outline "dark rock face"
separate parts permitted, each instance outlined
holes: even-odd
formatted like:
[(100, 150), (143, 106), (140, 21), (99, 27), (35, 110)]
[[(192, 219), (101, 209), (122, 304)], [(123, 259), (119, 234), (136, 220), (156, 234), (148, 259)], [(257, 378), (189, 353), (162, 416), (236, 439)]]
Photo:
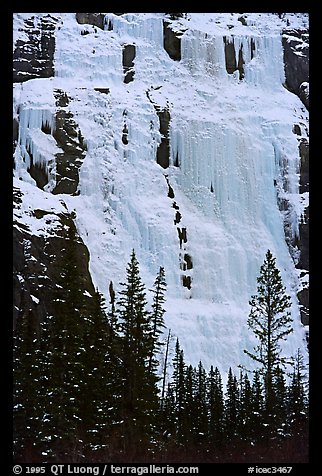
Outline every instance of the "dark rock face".
[(167, 109), (160, 110), (162, 109), (155, 107), (159, 118), (160, 126), (161, 142), (158, 147), (157, 152), (157, 163), (164, 168), (168, 168), (170, 163), (170, 145), (169, 136), (170, 114)]
[(124, 75), (124, 83), (128, 83), (134, 80), (134, 61), (136, 53), (135, 45), (129, 44), (123, 46), (122, 55), (122, 59)]
[(110, 93), (110, 89), (108, 88), (101, 88), (98, 87), (94, 88), (94, 90), (99, 92), (103, 94), (108, 94)]
[(309, 288), (305, 288), (298, 293), (298, 297), (300, 304), (301, 321), (303, 325), (309, 325)]
[(299, 149), (301, 161), (300, 176), (300, 193), (303, 193), (309, 191), (309, 144), (307, 140), (308, 139), (302, 139), (299, 145)]
[[(304, 214), (301, 222), (299, 226), (299, 237), (297, 242), (297, 246), (300, 252), (299, 260), (297, 266), (298, 269), (309, 271), (309, 206), (304, 210)], [(309, 144), (306, 138), (301, 138), (299, 145), (299, 151), (301, 160), (300, 175), (300, 193), (304, 193), (309, 191)], [(309, 288), (306, 287), (298, 293), (298, 298), (300, 303), (301, 317), (302, 322), (305, 326), (309, 324)]]
[[(53, 315), (54, 311), (53, 303), (50, 297), (61, 271), (61, 263), (64, 258), (67, 230), (72, 227), (76, 237), (75, 243), (77, 259), (76, 266), (80, 284), (83, 292), (93, 295), (95, 291), (88, 268), (89, 256), (88, 250), (76, 233), (76, 229), (72, 216), (68, 213), (60, 213), (58, 216), (60, 225), (55, 231), (55, 236), (46, 237), (33, 235), (24, 225), (16, 221), (14, 222), (13, 241), (14, 248), (13, 259), (13, 310), (14, 326), (18, 318), (24, 315), (28, 315), (28, 319), (32, 319), (36, 328), (44, 320), (46, 316)], [(21, 201), (21, 191), (14, 189), (14, 207), (19, 209)], [(34, 210), (34, 215), (38, 220), (47, 215), (47, 210)]]
[(225, 60), (227, 73), (232, 74), (237, 68), (236, 57), (236, 53), (234, 43), (232, 42), (227, 41), (226, 37), (224, 37), (225, 51)]
[(86, 153), (86, 147), (80, 130), (78, 126), (74, 121), (72, 113), (65, 108), (69, 102), (67, 95), (62, 90), (56, 90), (56, 104), (58, 108), (56, 113), (55, 122), (55, 129), (53, 135), (58, 145), (64, 152), (56, 155), (56, 186), (53, 191), (54, 194), (62, 193), (67, 194), (75, 194), (79, 183), (79, 170)]
[(172, 60), (179, 61), (181, 60), (181, 43), (180, 34), (177, 33), (173, 31), (170, 27), (171, 23), (164, 20), (163, 23), (164, 48)]
[(190, 290), (191, 288), (191, 276), (189, 276), (183, 275), (182, 278), (182, 285)]
[(58, 19), (49, 14), (43, 17), (35, 24), (35, 19), (33, 16), (24, 21), (24, 31), (28, 37), (28, 42), (20, 39), (16, 41), (13, 57), (13, 82), (22, 82), (36, 78), (46, 78), (54, 76), (54, 71), (55, 31)]
[[(171, 118), (170, 113), (167, 107), (162, 108), (152, 100), (148, 90), (147, 92), (147, 97), (153, 106), (158, 116), (160, 125), (161, 142), (158, 147), (157, 152), (157, 162), (160, 166), (164, 168), (168, 168), (170, 164), (170, 145), (169, 134), (170, 122)], [(168, 179), (167, 181), (169, 188), (170, 186)]]
[(105, 15), (101, 13), (76, 13), (76, 21), (80, 24), (89, 24), (97, 27), (103, 30), (104, 30), (104, 23)]
[[(309, 109), (309, 98), (307, 86), (309, 82), (309, 35), (308, 30), (292, 29), (287, 29), (283, 31), (282, 41), (284, 54), (284, 61), (286, 82), (285, 86), (292, 92), (297, 95), (307, 109)], [(299, 253), (296, 266), (304, 277), (309, 272), (309, 206), (304, 211), (301, 222), (299, 226), (299, 237), (293, 243), (288, 236), (287, 226), (285, 230), (286, 238), (292, 254), (292, 249), (297, 249)], [(299, 145), (300, 167), (300, 187), (299, 192), (302, 194), (309, 191), (309, 144), (308, 139), (302, 136), (303, 132), (300, 124), (294, 124), (293, 131), (298, 137)], [(298, 294), (301, 313), (301, 320), (304, 325), (309, 325), (309, 289), (307, 284), (304, 284), (303, 288)]]
[(307, 109), (309, 109), (309, 99), (305, 85), (302, 83), (309, 83), (309, 61), (308, 30), (293, 30), (285, 30), (282, 37), (284, 53), (285, 74), (286, 78), (286, 85), (288, 89), (299, 97)]
[(238, 64), (236, 61), (236, 53), (235, 46), (233, 41), (228, 41), (225, 35), (223, 39), (225, 47), (225, 60), (227, 73), (230, 74), (234, 73), (237, 69), (239, 72), (239, 78), (241, 81), (244, 77), (244, 64), (245, 62), (243, 56), (243, 47), (242, 44), (238, 52)]

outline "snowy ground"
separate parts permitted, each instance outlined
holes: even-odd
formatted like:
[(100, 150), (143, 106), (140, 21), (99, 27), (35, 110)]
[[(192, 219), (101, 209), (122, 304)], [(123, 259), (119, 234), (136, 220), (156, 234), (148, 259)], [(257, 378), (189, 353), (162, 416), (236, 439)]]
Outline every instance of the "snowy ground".
[[(20, 113), (20, 144), (16, 151), (16, 177), (29, 184), (19, 182), (30, 207), (61, 206), (63, 202), (70, 210), (75, 210), (77, 227), (90, 253), (90, 269), (94, 283), (108, 300), (108, 285), (111, 280), (116, 288), (123, 279), (132, 248), (136, 250), (144, 283), (150, 289), (160, 266), (164, 266), (168, 285), (166, 323), (179, 338), (188, 361), (195, 365), (201, 359), (206, 367), (213, 364), (225, 373), (230, 365), (251, 364), (242, 351), (254, 344), (246, 323), (249, 311), (248, 300), (256, 290), (256, 278), (268, 247), (274, 253), (293, 304), (294, 332), (285, 344), (285, 353), (294, 355), (298, 347), (305, 353), (305, 333), (301, 323), (296, 295), (299, 288), (298, 274), (285, 241), (282, 216), (277, 203), (278, 192), (290, 203), (292, 228), (295, 237), (307, 197), (299, 196), (299, 160), (297, 136), (291, 131), (295, 123), (308, 125), (307, 112), (298, 98), (285, 89), (281, 32), (288, 20), (291, 28), (307, 26), (308, 18), (302, 14), (287, 14), (283, 20), (272, 14), (243, 14), (249, 26), (244, 26), (238, 19), (242, 14), (193, 14), (172, 24), (182, 35), (181, 62), (173, 61), (163, 48), (163, 14), (126, 14), (121, 17), (108, 13), (113, 29), (109, 31), (76, 23), (75, 14), (57, 14), (61, 21), (56, 34), (55, 78), (37, 79), (14, 85), (14, 114)], [(69, 107), (85, 139), (88, 151), (80, 171), (79, 196), (51, 196), (52, 182), (41, 192), (27, 171), (26, 146), (33, 147), (34, 157), (46, 165), (50, 179), (54, 179), (57, 148), (53, 137), (40, 131), (44, 121), (52, 127), (55, 104), (53, 92), (58, 88), (66, 92), (71, 99)], [(170, 111), (170, 143), (172, 163), (167, 170), (156, 164), (156, 151), (160, 141), (159, 120), (152, 102)], [(237, 55), (242, 44), (245, 63), (245, 77), (241, 82), (237, 71), (231, 75), (226, 72), (223, 36), (234, 43)], [(134, 81), (128, 84), (123, 83), (122, 48), (123, 44), (135, 44)], [(192, 279), (191, 291), (183, 287), (181, 281), (180, 256), (187, 253), (191, 256), (193, 267), (189, 272)], [(30, 14), (15, 14), (14, 36), (23, 35), (18, 29)], [(180, 250), (177, 226), (186, 228), (187, 241)], [(180, 209), (181, 223), (175, 226), (174, 200)], [(122, 133), (125, 123), (128, 130), (128, 145), (122, 143)], [(166, 175), (176, 197), (169, 199)], [(102, 94), (93, 88), (109, 88), (109, 94)], [(91, 33), (81, 35), (86, 28)], [(180, 167), (174, 165), (178, 158)]]

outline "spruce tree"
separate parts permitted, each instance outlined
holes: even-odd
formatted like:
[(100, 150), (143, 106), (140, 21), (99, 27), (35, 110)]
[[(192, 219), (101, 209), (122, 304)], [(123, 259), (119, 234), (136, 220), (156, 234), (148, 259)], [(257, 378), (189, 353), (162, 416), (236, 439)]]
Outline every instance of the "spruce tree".
[(85, 364), (86, 360), (85, 338), (88, 315), (88, 306), (89, 298), (84, 296), (82, 289), (82, 281), (77, 269), (77, 243), (76, 230), (74, 226), (70, 226), (65, 239), (60, 260), (60, 273), (57, 277), (52, 297), (54, 313), (44, 323), (41, 342), (41, 405), (39, 409), (42, 414), (42, 427), (39, 435), (43, 448), (43, 454), (49, 458), (78, 458), (77, 454), (82, 452), (82, 440), (80, 436), (82, 431), (82, 407), (84, 407), (83, 385), (86, 378)]
[(185, 376), (186, 372), (186, 365), (184, 361), (184, 354), (180, 347), (179, 339), (177, 339), (175, 349), (175, 353), (173, 361), (173, 381), (175, 397), (175, 402), (176, 408), (175, 415), (175, 419), (177, 431), (177, 437), (179, 442), (184, 441), (185, 415), (186, 385), (186, 380)]
[(157, 383), (158, 378), (154, 372), (149, 372), (148, 368), (151, 346), (151, 325), (150, 316), (147, 310), (147, 304), (145, 290), (139, 271), (139, 264), (133, 249), (127, 268), (127, 281), (121, 284), (122, 288), (118, 304), (118, 315), (122, 340), (122, 410), (124, 447), (126, 451), (148, 445), (154, 430), (156, 412), (158, 408)]
[(261, 379), (261, 375), (257, 369), (253, 374), (252, 389), (252, 423), (251, 427), (250, 436), (253, 442), (260, 438), (263, 430), (264, 407), (264, 403), (263, 386)]
[(208, 430), (208, 440), (210, 444), (214, 444), (215, 446), (219, 446), (223, 443), (224, 420), (224, 402), (222, 380), (220, 372), (218, 368), (213, 369), (213, 366), (211, 366), (208, 376), (207, 383), (207, 397), (209, 417)]
[(241, 372), (240, 378), (239, 391), (240, 395), (239, 418), (239, 427), (238, 432), (240, 436), (243, 440), (247, 440), (251, 439), (252, 434), (253, 420), (253, 398), (251, 384), (249, 380), (248, 375)]
[(162, 434), (166, 440), (171, 437), (175, 437), (176, 431), (176, 420), (175, 422), (176, 414), (176, 407), (174, 387), (172, 383), (168, 383), (164, 398), (162, 407), (161, 420), (161, 426)]
[(156, 352), (160, 350), (161, 344), (159, 340), (159, 337), (162, 333), (165, 326), (164, 321), (164, 317), (165, 310), (163, 307), (165, 300), (166, 283), (165, 278), (165, 272), (163, 267), (160, 267), (159, 272), (155, 280), (153, 289), (151, 290), (153, 294), (153, 300), (151, 318), (151, 343), (148, 367), (150, 373), (156, 369), (158, 363), (155, 358)]
[(229, 368), (227, 384), (226, 388), (225, 409), (225, 426), (225, 436), (228, 441), (233, 441), (237, 438), (238, 434), (239, 422), (239, 392), (237, 378), (233, 375), (231, 367)]
[(307, 423), (308, 419), (308, 405), (306, 385), (306, 375), (303, 356), (298, 348), (294, 361), (290, 384), (288, 388), (288, 405), (289, 425), (292, 434), (300, 435)]
[(31, 311), (19, 316), (16, 325), (13, 341), (13, 447), (15, 462), (22, 461), (27, 457), (27, 454), (31, 452), (31, 457), (38, 453), (35, 447), (40, 423), (40, 416), (38, 411), (39, 405), (40, 372), (39, 365), (39, 332), (37, 332)]
[(273, 393), (272, 414), (273, 418), (269, 425), (271, 436), (284, 436), (287, 432), (287, 393), (285, 376), (282, 367), (277, 366), (273, 379)]
[(83, 434), (87, 447), (92, 451), (100, 450), (111, 444), (108, 437), (111, 433), (113, 428), (113, 423), (119, 419), (119, 409), (117, 404), (119, 397), (119, 380), (117, 371), (112, 354), (115, 344), (111, 341), (112, 335), (106, 314), (105, 301), (103, 295), (96, 290), (95, 294), (92, 299), (91, 311), (90, 316), (87, 322), (85, 338), (86, 344), (85, 364), (84, 369), (86, 374), (83, 385), (83, 403), (81, 411)]
[(258, 285), (257, 290), (257, 294), (252, 296), (250, 302), (251, 309), (248, 320), (248, 325), (259, 341), (259, 345), (254, 348), (252, 352), (245, 350), (244, 351), (251, 359), (260, 364), (260, 370), (264, 376), (265, 386), (265, 400), (267, 419), (271, 415), (273, 402), (273, 378), (277, 367), (285, 365), (286, 359), (281, 356), (281, 350), (280, 343), (292, 332), (290, 308), (290, 297), (286, 294), (279, 271), (276, 266), (275, 259), (269, 249), (268, 250), (263, 264), (260, 269), (260, 274), (257, 280)]
[(163, 366), (162, 377), (162, 385), (161, 400), (160, 405), (162, 411), (165, 395), (166, 383), (167, 373), (169, 354), (169, 350), (171, 335), (171, 329), (169, 329), (167, 338), (165, 346), (165, 353)]
[(184, 372), (184, 391), (182, 407), (180, 409), (180, 423), (178, 437), (178, 441), (183, 445), (188, 448), (193, 446), (195, 442), (197, 429), (196, 428), (196, 423), (197, 407), (195, 398), (196, 388), (196, 370), (191, 364), (185, 367)]
[(206, 372), (201, 361), (200, 361), (197, 368), (196, 372), (196, 383), (195, 398), (195, 405), (196, 411), (194, 417), (195, 438), (195, 442), (199, 445), (205, 444), (208, 434), (207, 393), (207, 389)]

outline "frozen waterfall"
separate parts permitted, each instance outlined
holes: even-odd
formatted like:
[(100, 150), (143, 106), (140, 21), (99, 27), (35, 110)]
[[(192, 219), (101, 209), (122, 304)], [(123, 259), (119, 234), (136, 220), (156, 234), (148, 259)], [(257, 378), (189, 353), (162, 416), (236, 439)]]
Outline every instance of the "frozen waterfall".
[[(55, 73), (51, 87), (64, 89), (70, 99), (69, 108), (78, 124), (87, 145), (87, 153), (79, 172), (79, 195), (63, 197), (67, 206), (76, 212), (76, 225), (90, 253), (90, 269), (94, 284), (108, 298), (108, 282), (113, 281), (116, 292), (123, 278), (131, 250), (136, 250), (143, 279), (147, 288), (151, 287), (160, 266), (164, 266), (168, 285), (166, 324), (179, 339), (188, 361), (195, 365), (202, 359), (205, 366), (216, 365), (225, 373), (230, 365), (250, 364), (242, 349), (253, 347), (253, 340), (247, 328), (250, 296), (256, 291), (256, 280), (267, 249), (273, 251), (292, 302), (294, 332), (285, 344), (285, 352), (294, 355), (298, 347), (305, 353), (305, 334), (300, 319), (297, 297), (298, 275), (285, 240), (283, 216), (277, 200), (281, 194), (289, 203), (292, 234), (296, 237), (301, 217), (297, 204), (299, 193), (299, 150), (293, 126), (299, 119), (302, 107), (299, 99), (284, 88), (283, 50), (280, 32), (270, 31), (269, 22), (247, 28), (240, 24), (232, 31), (212, 19), (217, 14), (194, 14), (173, 24), (181, 43), (181, 61), (173, 61), (163, 48), (163, 14), (134, 14), (123, 15), (105, 14), (105, 30), (97, 29), (79, 25), (70, 14), (61, 14), (61, 28), (56, 32)], [(16, 173), (25, 181), (29, 149), (35, 161), (47, 165), (56, 152), (54, 139), (40, 131), (45, 123), (50, 130), (55, 126), (51, 109), (32, 109), (32, 96), (22, 92), (19, 136), (20, 156), (17, 160)], [(158, 111), (167, 110), (170, 118), (168, 136), (170, 147), (170, 166), (165, 169), (156, 163), (157, 150), (162, 140)], [(135, 46), (133, 81), (125, 85), (121, 51), (127, 43)], [(236, 69), (232, 74), (227, 72), (225, 49), (228, 42), (234, 45)], [(47, 155), (42, 151), (46, 142)]]

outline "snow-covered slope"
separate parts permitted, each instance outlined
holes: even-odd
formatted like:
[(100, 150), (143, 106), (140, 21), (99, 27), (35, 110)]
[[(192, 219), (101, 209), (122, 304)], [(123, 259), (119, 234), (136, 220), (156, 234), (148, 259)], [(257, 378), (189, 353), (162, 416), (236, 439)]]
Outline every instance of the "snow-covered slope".
[[(305, 353), (305, 329), (301, 322), (297, 294), (301, 287), (300, 272), (296, 267), (298, 249), (287, 245), (284, 230), (286, 225), (293, 244), (298, 239), (300, 223), (309, 197), (299, 193), (300, 167), (299, 136), (294, 133), (294, 126), (300, 123), (300, 137), (307, 138), (308, 112), (298, 97), (285, 88), (282, 39), (282, 28), (306, 28), (308, 20), (306, 14), (288, 14), (283, 19), (271, 14), (239, 14), (193, 13), (174, 21), (162, 13), (106, 14), (104, 30), (96, 26), (78, 23), (73, 13), (52, 14), (56, 21), (54, 63), (55, 77), (31, 79), (14, 85), (14, 113), (19, 126), (15, 156), (15, 187), (22, 187), (25, 200), (32, 209), (35, 195), (30, 186), (37, 187), (40, 209), (53, 192), (51, 206), (62, 205), (75, 212), (77, 228), (90, 253), (90, 270), (94, 285), (109, 299), (108, 287), (111, 280), (116, 290), (124, 275), (132, 247), (137, 251), (143, 282), (150, 288), (160, 266), (164, 266), (168, 285), (166, 323), (179, 338), (188, 361), (195, 365), (201, 359), (205, 366), (216, 365), (225, 373), (230, 365), (250, 364), (242, 349), (253, 345), (252, 334), (247, 330), (248, 300), (256, 291), (256, 278), (268, 247), (273, 253), (292, 301), (294, 332), (285, 344), (285, 352), (293, 355), (298, 347)], [(79, 141), (75, 147), (85, 144), (86, 155), (77, 163), (78, 176), (77, 193), (61, 193), (56, 192), (57, 158), (63, 149), (55, 134), (58, 112), (73, 118)], [(172, 59), (164, 47), (164, 35), (167, 28), (177, 33), (175, 40), (180, 47), (181, 61)], [(14, 38), (24, 40), (23, 21), (33, 14), (15, 14), (14, 19)], [(157, 163), (157, 155), (162, 142), (170, 165)], [(47, 176), (44, 186), (30, 172), (31, 164)], [(168, 118), (166, 134), (160, 134), (160, 123), (164, 117)], [(126, 45), (134, 45), (128, 65)], [(34, 14), (34, 22), (39, 22), (47, 14)], [(235, 61), (235, 71), (228, 74), (229, 63)], [(123, 81), (128, 71), (134, 73), (127, 83)]]

